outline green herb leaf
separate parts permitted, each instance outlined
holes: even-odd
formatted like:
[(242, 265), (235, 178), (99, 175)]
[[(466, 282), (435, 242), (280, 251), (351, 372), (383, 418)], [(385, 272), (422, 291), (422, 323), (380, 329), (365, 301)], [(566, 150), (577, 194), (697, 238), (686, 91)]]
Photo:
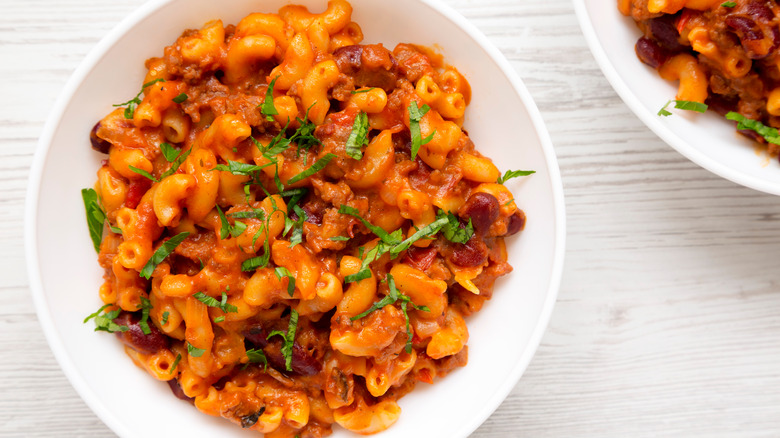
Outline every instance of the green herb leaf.
[(180, 151), (170, 144), (166, 142), (160, 143), (160, 148), (163, 155), (168, 162), (174, 161), (179, 155)]
[(283, 267), (276, 267), (274, 272), (277, 278), (280, 280), (285, 277), (289, 278), (288, 279), (287, 291), (289, 296), (293, 298), (295, 287), (295, 278), (287, 268)]
[(124, 103), (112, 105), (115, 107), (122, 107), (127, 106), (124, 112), (125, 119), (132, 119), (136, 108), (142, 101), (140, 97), (144, 92), (146, 88), (158, 82), (165, 82), (165, 79), (159, 78), (143, 84), (141, 91), (133, 98)]
[(422, 140), (419, 123), (423, 117), (431, 108), (426, 104), (419, 108), (417, 102), (412, 101), (408, 107), (410, 132), (412, 141), (411, 150), (411, 159), (414, 161), (421, 146), (426, 144), (432, 140), (435, 131), (428, 136)]
[(673, 114), (667, 110), (668, 105), (675, 101), (675, 108), (703, 113), (707, 110), (708, 106), (706, 104), (698, 102), (681, 100), (669, 100), (659, 111), (657, 115), (666, 117)]
[(265, 220), (265, 215), (263, 210), (253, 208), (251, 211), (242, 211), (238, 212), (228, 213), (227, 216), (236, 219), (252, 219)]
[(267, 359), (262, 349), (251, 349), (246, 351), (246, 355), (249, 360), (249, 363), (262, 363), (267, 370), (268, 363)]
[(192, 148), (179, 154), (177, 158), (172, 162), (170, 168), (162, 174), (160, 176), (160, 181), (167, 177), (174, 174), (190, 154), (192, 152)]
[(736, 7), (736, 2), (732, 1), (727, 1), (723, 3), (722, 2), (721, 7), (729, 8), (733, 8)]
[(398, 239), (380, 227), (373, 225), (359, 215), (359, 211), (355, 208), (342, 204), (339, 208), (338, 213), (345, 214), (355, 217), (361, 221), (366, 227), (383, 241), (389, 244), (394, 245), (400, 243), (400, 239)]
[(221, 224), (220, 229), (220, 239), (226, 239), (230, 233), (230, 225), (225, 215), (221, 209), (219, 205), (215, 205), (216, 209), (217, 209)]
[(700, 113), (704, 113), (708, 110), (708, 105), (698, 102), (693, 101), (675, 100), (675, 108), (680, 109), (698, 112)]
[(285, 359), (286, 371), (292, 371), (291, 363), (292, 361), (292, 353), (295, 335), (296, 333), (298, 318), (298, 312), (292, 308), (288, 325), (288, 330), (286, 334), (278, 330), (273, 331), (266, 337), (269, 339), (274, 336), (280, 336), (284, 339), (284, 343), (281, 349), (281, 353)]
[(135, 167), (129, 164), (128, 168), (135, 173), (145, 177), (153, 182), (159, 182), (159, 180), (152, 175), (146, 171)]
[(223, 316), (217, 316), (219, 317), (215, 317), (213, 320), (214, 323), (220, 323), (225, 321), (225, 317)]
[(441, 230), (445, 238), (451, 242), (465, 244), (470, 240), (474, 233), (473, 225), (471, 219), (469, 219), (468, 223), (463, 229), (457, 216), (450, 212), (444, 212), (443, 210), (439, 210), (437, 214), (437, 219), (442, 217), (447, 218), (448, 222), (443, 226)]
[(197, 348), (193, 346), (188, 342), (187, 343), (187, 348), (188, 354), (189, 354), (193, 357), (200, 357), (205, 353), (205, 349), (203, 349)]
[(223, 171), (227, 171), (234, 175), (252, 176), (253, 173), (275, 164), (274, 162), (268, 163), (261, 165), (256, 165), (238, 162), (236, 161), (228, 160), (228, 165), (219, 164), (214, 167), (215, 170)]
[(99, 204), (97, 194), (94, 189), (81, 189), (82, 197), (85, 208), (88, 227), (91, 239), (96, 252), (100, 252), (100, 245), (102, 241), (102, 237), (105, 220), (105, 213)]
[(752, 130), (760, 135), (769, 143), (780, 145), (780, 136), (777, 129), (772, 127), (767, 126), (756, 120), (750, 119), (736, 112), (728, 112), (725, 117), (729, 120), (738, 121), (737, 130)]
[(188, 100), (188, 95), (185, 93), (181, 93), (172, 99), (172, 101), (178, 104), (180, 104)]
[[(290, 248), (291, 248), (298, 244), (302, 243), (303, 231), (303, 225), (308, 217), (306, 213), (302, 208), (297, 205), (292, 206), (293, 211), (297, 214), (298, 219), (293, 222), (292, 232), (290, 236)], [(289, 216), (284, 219), (289, 220)]]
[(295, 183), (311, 176), (318, 172), (327, 166), (327, 165), (336, 155), (329, 153), (322, 157), (310, 167), (306, 169), (300, 173), (290, 178), (287, 182), (288, 185), (296, 184)]
[(350, 239), (349, 237), (343, 236), (336, 236), (329, 238), (329, 240), (334, 241), (349, 241)]
[(497, 184), (504, 184), (507, 180), (518, 177), (523, 176), (527, 176), (535, 173), (535, 171), (516, 170), (516, 171), (509, 170), (504, 173), (505, 174), (497, 179)]
[(276, 76), (270, 83), (267, 88), (264, 101), (261, 105), (261, 113), (266, 116), (266, 120), (270, 122), (274, 121), (273, 115), (278, 115), (278, 112), (274, 105), (273, 98), (273, 90), (276, 80), (281, 76)]
[(167, 324), (170, 313), (167, 311), (166, 311), (162, 313), (161, 325), (163, 325)]
[(437, 219), (436, 220), (420, 229), (411, 236), (392, 248), (390, 252), (392, 257), (394, 258), (403, 251), (409, 248), (416, 241), (436, 233), (450, 221), (445, 217), (437, 218)]
[(242, 222), (235, 220), (233, 225), (230, 230), (230, 233), (233, 238), (240, 236), (246, 230), (247, 226), (247, 225)]
[(360, 160), (363, 156), (362, 147), (369, 144), (368, 137), (369, 126), (367, 114), (361, 111), (357, 115), (353, 123), (352, 130), (348, 138), (345, 146), (347, 155), (356, 160)]
[(144, 278), (150, 279), (153, 272), (157, 265), (163, 261), (166, 257), (172, 253), (175, 249), (190, 233), (188, 232), (182, 232), (171, 238), (162, 244), (155, 252), (143, 268), (139, 275)]
[(142, 316), (139, 322), (139, 326), (141, 327), (142, 331), (145, 335), (149, 335), (151, 332), (150, 328), (148, 324), (149, 312), (153, 307), (149, 299), (144, 297), (140, 297), (141, 301), (140, 309), (142, 310)]
[(182, 357), (181, 354), (177, 354), (177, 356), (173, 363), (169, 372), (169, 375), (172, 375), (174, 371), (177, 367)]
[(371, 88), (367, 88), (358, 90), (354, 90), (349, 93), (354, 94), (359, 94), (369, 92), (375, 89), (377, 87), (369, 87)]
[(207, 295), (203, 292), (198, 292), (192, 295), (192, 296), (209, 307), (219, 308), (221, 310), (226, 313), (236, 313), (238, 310), (236, 306), (227, 303), (227, 296), (226, 292), (222, 292), (222, 302), (212, 297)]
[(114, 305), (112, 304), (107, 304), (103, 306), (96, 312), (84, 319), (84, 323), (94, 318), (95, 322), (95, 327), (94, 331), (103, 331), (111, 333), (122, 332), (129, 330), (127, 326), (115, 324), (114, 319), (121, 313), (121, 309), (118, 308), (112, 311), (101, 314), (105, 309)]

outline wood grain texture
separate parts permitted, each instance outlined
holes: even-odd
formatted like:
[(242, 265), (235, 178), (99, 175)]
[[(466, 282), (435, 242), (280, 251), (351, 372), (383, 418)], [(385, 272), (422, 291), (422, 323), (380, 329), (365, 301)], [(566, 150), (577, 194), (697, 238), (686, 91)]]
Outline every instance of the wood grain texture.
[[(692, 164), (657, 138), (624, 105), (601, 74), (582, 37), (569, 0), (450, 0), (446, 1), (476, 25), (505, 54), (530, 90), (549, 128), (562, 171), (568, 211), (568, 244), (563, 282), (552, 320), (534, 360), (514, 391), (473, 437), (638, 437), (663, 436), (740, 437), (780, 437), (780, 284), (776, 272), (780, 251), (780, 199), (730, 183)], [(0, 352), (0, 437), (113, 436), (70, 387), (49, 350), (34, 313), (23, 262), (23, 207), (29, 168), (41, 128), (65, 81), (88, 51), (115, 24), (141, 4), (142, 0), (29, 0), (3, 3), (0, 29), (0, 137)]]

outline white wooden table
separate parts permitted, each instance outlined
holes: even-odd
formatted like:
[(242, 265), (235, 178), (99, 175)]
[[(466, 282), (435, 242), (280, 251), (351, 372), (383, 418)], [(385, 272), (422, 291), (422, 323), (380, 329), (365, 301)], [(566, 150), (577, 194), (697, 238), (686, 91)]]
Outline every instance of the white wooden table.
[[(780, 198), (756, 192), (716, 177), (685, 159), (657, 138), (634, 117), (604, 79), (584, 42), (569, 0), (447, 0), (482, 30), (511, 61), (541, 109), (559, 158), (567, 200), (569, 228), (566, 263), (560, 295), (549, 328), (529, 369), (505, 402), (473, 436), (502, 437), (780, 436), (780, 202)], [(114, 436), (72, 390), (49, 350), (34, 313), (25, 271), (22, 226), (28, 170), (43, 123), (69, 75), (97, 41), (144, 0), (0, 0), (0, 436)]]

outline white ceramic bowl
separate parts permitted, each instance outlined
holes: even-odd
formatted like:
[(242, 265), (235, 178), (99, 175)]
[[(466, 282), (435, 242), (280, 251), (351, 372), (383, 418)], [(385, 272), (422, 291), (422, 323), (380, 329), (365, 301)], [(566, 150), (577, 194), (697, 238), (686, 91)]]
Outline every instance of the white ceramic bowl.
[[(233, 0), (227, 3), (210, 0), (149, 1), (109, 33), (88, 56), (69, 81), (46, 126), (32, 168), (26, 216), (26, 240), (30, 281), (39, 318), (52, 350), (72, 385), (100, 418), (121, 437), (168, 436), (255, 436), (224, 420), (210, 417), (174, 397), (166, 384), (157, 381), (133, 365), (114, 336), (93, 332), (93, 324), (82, 324), (82, 319), (99, 307), (98, 290), (102, 275), (87, 230), (79, 189), (93, 186), (102, 156), (90, 150), (88, 135), (95, 122), (112, 109), (110, 105), (135, 95), (144, 76), (143, 60), (158, 55), (187, 28), (198, 28), (209, 19), (220, 18), (226, 23), (235, 23), (250, 12), (275, 12), (286, 0)], [(502, 169), (536, 169), (536, 175), (507, 183), (528, 216), (527, 229), (508, 244), (514, 272), (498, 282), (493, 300), (478, 314), (470, 318), (469, 364), (432, 385), (421, 384), (399, 402), (403, 411), (399, 421), (381, 437), (465, 437), (475, 430), (502, 402), (529, 363), (546, 326), (555, 301), (563, 263), (565, 218), (561, 181), (553, 149), (539, 113), (527, 91), (506, 60), (473, 25), (447, 7), (435, 1), (399, 0), (388, 2), (353, 0), (354, 18), (363, 28), (366, 42), (382, 42), (389, 48), (402, 41), (437, 47), (467, 77), (473, 88), (473, 101), (467, 112), (466, 127), (480, 150), (491, 156)], [(313, 10), (323, 10), (325, 1), (299, 0)], [(334, 437), (353, 436), (336, 426)]]
[(673, 116), (663, 117), (656, 115), (667, 101), (675, 97), (678, 84), (662, 80), (655, 70), (639, 61), (634, 50), (635, 43), (642, 35), (631, 18), (623, 16), (617, 9), (617, 0), (573, 0), (579, 21), (588, 44), (603, 72), (615, 90), (634, 113), (652, 130), (667, 143), (693, 162), (722, 177), (751, 188), (780, 196), (780, 165), (777, 159), (769, 159), (765, 153), (758, 152), (755, 143), (736, 133), (734, 124), (711, 110), (704, 114), (672, 109)]

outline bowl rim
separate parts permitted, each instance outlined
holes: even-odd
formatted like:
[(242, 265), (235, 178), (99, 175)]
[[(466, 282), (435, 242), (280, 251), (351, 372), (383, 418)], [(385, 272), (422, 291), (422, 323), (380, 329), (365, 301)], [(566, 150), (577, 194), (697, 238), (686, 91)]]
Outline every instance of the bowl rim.
[[(30, 170), (26, 197), (24, 234), (27, 274), (37, 316), (48, 344), (57, 362), (71, 385), (80, 397), (105, 425), (119, 436), (133, 436), (126, 427), (98, 398), (72, 361), (56, 329), (44, 293), (38, 254), (38, 204), (45, 160), (51, 147), (55, 131), (62, 121), (64, 110), (88, 74), (121, 37), (135, 25), (174, 0), (151, 0), (142, 4), (111, 29), (88, 53), (71, 75), (59, 95), (49, 114), (41, 132)], [(555, 218), (553, 258), (551, 266), (550, 279), (539, 319), (520, 358), (507, 376), (507, 383), (475, 414), (464, 436), (471, 434), (493, 413), (516, 385), (537, 350), (542, 337), (549, 323), (561, 282), (565, 254), (566, 218), (562, 180), (552, 142), (538, 108), (518, 74), (499, 50), (474, 24), (441, 0), (417, 0), (427, 5), (467, 33), (492, 59), (517, 92), (527, 111), (541, 145), (549, 174)]]
[(715, 174), (733, 182), (759, 191), (775, 195), (780, 195), (780, 184), (772, 183), (752, 174), (738, 170), (728, 166), (695, 148), (683, 139), (657, 116), (645, 108), (628, 85), (618, 73), (600, 42), (584, 0), (572, 0), (577, 17), (583, 34), (592, 53), (605, 77), (623, 101), (640, 120), (661, 139), (678, 152), (699, 166)]

